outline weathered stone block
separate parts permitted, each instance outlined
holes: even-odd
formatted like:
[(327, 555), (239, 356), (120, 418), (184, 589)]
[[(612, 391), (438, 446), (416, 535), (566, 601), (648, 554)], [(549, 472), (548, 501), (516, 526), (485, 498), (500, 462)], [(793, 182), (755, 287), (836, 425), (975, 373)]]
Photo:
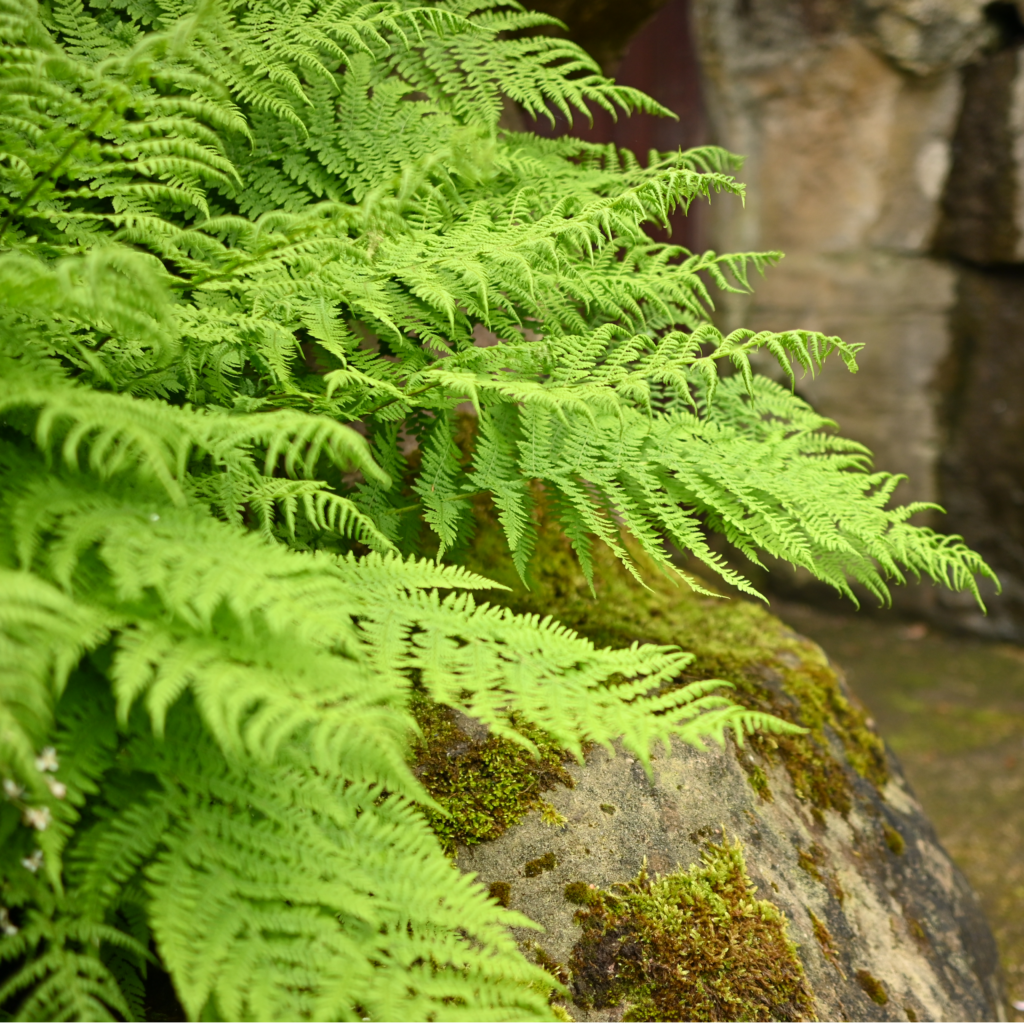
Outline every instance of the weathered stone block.
[(952, 166), (942, 203), (943, 217), (935, 239), (939, 254), (983, 265), (1024, 261), (1024, 54), (1020, 49), (1011, 48), (993, 54), (964, 70), (963, 107), (953, 144)]
[[(987, 620), (967, 609), (957, 610), (958, 616), (974, 615), (970, 624), (977, 631), (1020, 640), (1024, 621), (1024, 267), (978, 269), (964, 266), (958, 271), (957, 302), (952, 321), (954, 348), (943, 370), (945, 436), (939, 474), (941, 501), (949, 513), (945, 527), (959, 533), (997, 567), (1004, 585), (1004, 596), (992, 603), (992, 613)], [(951, 595), (943, 595), (939, 606), (957, 609)]]

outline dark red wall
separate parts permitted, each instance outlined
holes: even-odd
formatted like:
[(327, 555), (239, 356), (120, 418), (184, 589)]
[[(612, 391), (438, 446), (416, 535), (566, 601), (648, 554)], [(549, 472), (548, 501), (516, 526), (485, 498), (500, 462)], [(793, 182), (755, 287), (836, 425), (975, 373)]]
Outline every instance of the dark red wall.
[[(691, 24), (689, 0), (669, 0), (632, 38), (618, 67), (612, 72), (618, 82), (644, 91), (678, 116), (678, 121), (641, 114), (615, 120), (603, 110), (595, 110), (593, 127), (578, 117), (571, 129), (565, 118), (558, 115), (554, 129), (544, 120), (526, 126), (548, 137), (570, 133), (592, 142), (611, 142), (633, 151), (645, 165), (651, 148), (663, 151), (696, 146), (708, 141), (699, 69)], [(678, 214), (673, 218), (672, 241), (694, 248), (703, 248), (701, 204), (695, 204), (688, 218)]]

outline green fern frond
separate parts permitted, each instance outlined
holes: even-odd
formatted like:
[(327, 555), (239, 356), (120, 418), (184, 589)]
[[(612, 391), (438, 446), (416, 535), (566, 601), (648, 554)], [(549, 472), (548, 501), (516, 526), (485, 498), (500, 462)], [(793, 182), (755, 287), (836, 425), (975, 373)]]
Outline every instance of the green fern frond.
[(758, 350), (775, 358), (791, 381), (837, 355), (854, 371), (858, 347), (811, 331), (721, 333), (712, 323), (713, 290), (744, 293), (780, 254), (696, 252), (651, 240), (649, 229), (712, 194), (742, 195), (737, 158), (715, 147), (651, 155), (498, 128), (508, 101), (535, 116), (664, 113), (652, 100), (612, 82), (573, 43), (536, 33), (554, 23), (504, 0), (248, 0), (0, 1), (0, 778), (2, 1012), (18, 1019), (123, 1019), (146, 1012), (147, 972), (166, 970), (190, 1019), (549, 1019), (553, 979), (519, 954), (508, 928), (530, 923), (500, 908), (447, 861), (422, 812), (433, 805), (408, 762), (415, 690), (474, 717), (529, 750), (537, 728), (578, 757), (587, 743), (622, 743), (646, 764), (657, 744), (713, 742), (795, 727), (734, 704), (723, 680), (682, 684), (691, 656), (668, 646), (601, 650), (559, 623), (480, 603), (471, 595), (498, 585), (453, 563), (471, 538), (474, 500), (493, 501), (517, 571), (528, 581), (543, 507), (563, 526), (588, 577), (595, 536), (632, 568), (633, 542), (662, 569), (702, 588), (667, 562), (666, 539), (745, 592), (754, 588), (707, 543), (710, 527), (756, 562), (762, 552), (795, 562), (852, 598), (854, 581), (885, 602), (888, 582), (922, 574), (971, 593), (991, 570), (959, 540), (908, 525), (920, 505), (889, 507), (898, 478), (872, 471), (869, 455), (787, 390), (752, 372)]

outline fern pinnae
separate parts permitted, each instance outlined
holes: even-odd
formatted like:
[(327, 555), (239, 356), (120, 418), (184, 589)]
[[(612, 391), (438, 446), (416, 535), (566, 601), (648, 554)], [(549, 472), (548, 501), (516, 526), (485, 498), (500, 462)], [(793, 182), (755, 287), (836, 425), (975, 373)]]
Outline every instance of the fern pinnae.
[[(517, 571), (528, 580), (543, 504), (562, 522), (587, 575), (598, 538), (639, 576), (637, 547), (671, 576), (663, 536), (748, 594), (752, 586), (706, 543), (709, 526), (754, 558), (764, 551), (799, 563), (851, 596), (851, 578), (884, 601), (887, 581), (920, 572), (973, 592), (988, 568), (959, 541), (909, 526), (914, 507), (888, 508), (896, 478), (870, 472), (866, 450), (841, 440), (792, 393), (753, 373), (751, 354), (765, 349), (786, 371), (815, 371), (834, 353), (854, 369), (857, 347), (810, 331), (717, 333), (710, 320), (713, 288), (743, 292), (779, 255), (698, 253), (651, 241), (645, 226), (714, 193), (742, 194), (736, 158), (712, 147), (639, 160), (615, 148), (497, 128), (505, 96), (536, 116), (660, 110), (650, 99), (609, 82), (576, 46), (534, 32), (551, 21), (495, 0), (201, 4), (162, 0), (102, 11), (83, 0), (59, 0), (43, 13), (29, 0), (0, 0), (0, 334), (3, 501), (0, 505), (0, 768), (23, 795), (0, 806), (11, 828), (0, 859), (15, 934), (0, 938), (0, 958), (18, 966), (0, 996), (20, 1016), (85, 1019), (137, 1012), (148, 931), (190, 1017), (544, 1019), (553, 980), (518, 954), (507, 927), (526, 925), (451, 867), (416, 806), (430, 804), (408, 761), (413, 686), (529, 748), (518, 723), (530, 721), (570, 752), (620, 739), (644, 761), (656, 744), (723, 742), (728, 734), (796, 727), (738, 706), (718, 680), (678, 686), (690, 656), (670, 648), (599, 649), (561, 624), (474, 600), (497, 584), (442, 560), (464, 550), (474, 527), (471, 498), (493, 501)], [(59, 772), (36, 767), (47, 744), (56, 747)], [(455, 419), (468, 397), (477, 421)], [(478, 324), (498, 341), (479, 347)]]

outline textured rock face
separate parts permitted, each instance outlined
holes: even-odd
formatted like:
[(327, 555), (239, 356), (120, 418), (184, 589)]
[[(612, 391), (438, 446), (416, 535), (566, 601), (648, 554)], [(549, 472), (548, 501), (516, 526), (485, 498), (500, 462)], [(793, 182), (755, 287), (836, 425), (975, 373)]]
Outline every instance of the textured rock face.
[(956, 263), (957, 300), (951, 314), (952, 350), (942, 369), (944, 438), (939, 466), (939, 495), (949, 514), (945, 528), (962, 534), (998, 569), (1005, 593), (992, 603), (992, 613), (987, 619), (945, 597), (937, 606), (938, 613), (982, 633), (1021, 641), (1024, 636), (1024, 334), (1024, 47), (1024, 27), (1018, 22), (1014, 44), (983, 58), (965, 70), (962, 111), (954, 140), (952, 166), (942, 202), (942, 219), (937, 236), (937, 249)]
[[(522, 933), (521, 942), (541, 948), (544, 962), (580, 967), (582, 930), (575, 918), (579, 906), (565, 899), (566, 886), (579, 881), (605, 890), (634, 879), (646, 863), (648, 871), (665, 875), (700, 862), (702, 850), (725, 835), (740, 844), (757, 897), (782, 910), (805, 975), (814, 1015), (823, 1020), (1005, 1020), (998, 1005), (995, 948), (972, 893), (941, 847), (894, 765), (890, 782), (880, 792), (861, 780), (849, 814), (828, 810), (818, 817), (806, 800), (797, 797), (784, 768), (765, 768), (774, 799), (767, 803), (753, 790), (735, 749), (702, 752), (681, 747), (655, 761), (652, 779), (631, 756), (594, 751), (583, 768), (570, 768), (576, 788), (559, 787), (546, 796), (567, 821), (561, 826), (546, 825), (537, 811), (496, 841), (459, 852), (459, 867), (478, 872), (486, 883), (507, 882), (510, 904), (544, 926), (544, 934)], [(569, 982), (578, 999), (590, 997), (591, 1007), (569, 1006), (574, 1019), (621, 1020), (629, 1004), (599, 1005), (601, 989), (572, 976)], [(628, 936), (603, 969), (607, 982), (630, 966)], [(550, 868), (533, 873), (528, 866), (546, 858)]]
[(1024, 4), (950, 0), (860, 0), (854, 4), (781, 0), (693, 0), (709, 109), (716, 141), (750, 156), (742, 174), (749, 187), (747, 208), (723, 202), (714, 205), (710, 242), (717, 249), (780, 249), (787, 255), (750, 298), (733, 301), (722, 311), (726, 325), (778, 329), (798, 325), (864, 343), (860, 373), (851, 378), (838, 367), (797, 387), (820, 411), (838, 421), (843, 432), (871, 447), (879, 467), (910, 476), (895, 493), (898, 501), (938, 501), (952, 515), (921, 520), (980, 545), (1004, 581), (1004, 597), (984, 593), (993, 613), (988, 618), (929, 587), (910, 588), (896, 596), (902, 607), (978, 631), (1019, 641), (1024, 635), (1024, 566), (1019, 548), (1024, 519), (1016, 410), (1024, 406), (1024, 385), (1016, 367), (1023, 342), (1019, 275), (1009, 267), (1024, 264)]
[(944, 216), (935, 242), (939, 253), (979, 264), (1022, 262), (1024, 254), (1024, 96), (1021, 49), (1013, 48), (996, 53), (965, 70), (962, 112), (953, 145), (953, 162), (943, 202)]
[(960, 100), (959, 76), (942, 61), (927, 78), (901, 71), (872, 26), (931, 13), (933, 27), (960, 23), (954, 11), (974, 10), (969, 25), (980, 19), (979, 4), (835, 5), (836, 15), (813, 22), (796, 16), (801, 5), (766, 0), (748, 5), (701, 0), (695, 4), (710, 113), (718, 142), (748, 156), (742, 175), (748, 187), (748, 205), (714, 203), (713, 243), (719, 249), (779, 249), (787, 255), (780, 266), (770, 272), (749, 301), (738, 301), (724, 311), (729, 326), (781, 329), (794, 326), (820, 330), (866, 346), (856, 378), (836, 367), (816, 380), (804, 379), (797, 386), (820, 411), (839, 420), (844, 433), (871, 446), (881, 467), (911, 476), (897, 494), (900, 500), (935, 500), (939, 436), (935, 374), (950, 345), (948, 319), (954, 300), (954, 273), (949, 266), (926, 255), (937, 223)]
[(753, 604), (699, 596), (645, 571), (651, 589), (642, 590), (603, 546), (595, 548), (596, 600), (564, 541), (542, 529), (532, 591), (518, 584), (492, 524), (484, 519), (468, 564), (511, 588), (498, 598), (518, 611), (547, 613), (599, 643), (621, 647), (635, 641), (677, 644), (695, 656), (682, 679), (727, 679), (738, 702), (806, 727), (804, 735), (752, 736), (744, 748), (656, 750), (650, 776), (630, 753), (593, 748), (581, 766), (546, 747), (532, 765), (506, 742), (480, 734), (478, 725), (449, 716), (438, 726), (421, 717), (428, 743), (417, 768), (430, 791), (453, 811), (443, 831), (463, 870), (477, 872), (498, 900), (528, 915), (546, 930), (519, 934), (524, 949), (568, 985), (575, 998), (567, 1011), (577, 1020), (655, 1019), (999, 1020), (1002, 1014), (996, 947), (971, 890), (940, 846), (892, 758), (820, 649)]
[(991, 39), (992, 29), (983, 16), (987, 0), (861, 0), (861, 22), (867, 30), (867, 36), (881, 52), (900, 67), (915, 74), (926, 75), (956, 67), (969, 62)]
[(952, 321), (955, 345), (945, 371), (950, 382), (945, 414), (947, 439), (940, 463), (941, 496), (949, 514), (946, 528), (960, 533), (999, 570), (1005, 592), (986, 619), (970, 608), (957, 607), (955, 594), (940, 595), (939, 609), (963, 622), (968, 615), (977, 616), (970, 624), (977, 632), (1020, 639), (1024, 617), (1024, 266), (974, 267), (965, 265), (959, 269), (958, 298)]

